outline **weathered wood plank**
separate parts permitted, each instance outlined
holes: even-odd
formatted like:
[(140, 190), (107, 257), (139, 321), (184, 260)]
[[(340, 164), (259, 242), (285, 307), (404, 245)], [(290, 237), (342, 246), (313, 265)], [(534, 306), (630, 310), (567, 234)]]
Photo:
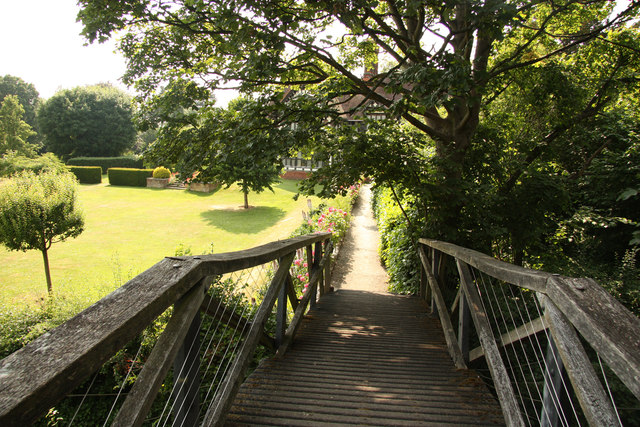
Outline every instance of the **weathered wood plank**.
[(594, 281), (590, 279), (579, 279), (551, 276), (547, 288), (547, 295), (580, 333), (599, 354), (616, 374), (634, 394), (640, 400), (640, 320)]
[(419, 246), (419, 254), (428, 282), (430, 285), (434, 301), (436, 302), (437, 310), (443, 329), (449, 352), (456, 366), (460, 369), (466, 368), (463, 355), (458, 344), (454, 329), (443, 297), (438, 282), (431, 271), (431, 267), (428, 260), (423, 246)]
[(159, 389), (167, 374), (188, 331), (185, 325), (190, 324), (198, 311), (204, 296), (204, 285), (202, 281), (189, 292), (189, 293), (176, 303), (176, 307), (171, 317), (144, 366), (121, 408), (112, 426), (139, 426), (143, 423)]
[[(283, 257), (290, 253), (318, 242), (321, 242), (331, 237), (331, 233), (322, 232), (320, 233), (315, 233), (280, 241), (273, 242), (253, 248), (241, 251), (218, 254), (206, 255), (201, 255), (196, 257), (202, 261), (202, 266), (205, 275), (210, 276), (218, 275), (253, 267), (258, 266)], [(177, 260), (188, 259), (191, 257), (171, 257)]]
[(481, 271), (498, 279), (518, 286), (523, 288), (530, 289), (541, 292), (545, 292), (547, 279), (552, 275), (550, 273), (528, 269), (500, 261), (485, 254), (449, 243), (422, 238), (418, 242), (436, 249), (463, 261), (467, 264), (476, 268)]
[[(547, 323), (544, 322), (543, 317), (538, 317), (532, 321), (517, 327), (503, 334), (500, 338), (500, 345), (501, 347), (512, 344), (530, 336), (538, 333), (547, 328)], [(470, 351), (470, 362), (484, 356), (484, 352), (481, 346), (475, 348)]]
[(614, 409), (600, 382), (586, 353), (573, 327), (564, 315), (548, 297), (539, 294), (545, 310), (545, 316), (554, 340), (574, 389), (579, 402), (590, 425), (612, 426), (619, 425), (618, 419)]
[(491, 329), (489, 321), (483, 307), (481, 299), (473, 282), (469, 266), (459, 259), (456, 259), (462, 287), (469, 306), (479, 339), (484, 349), (487, 361), (494, 383), (504, 415), (506, 424), (510, 426), (524, 426), (524, 421), (512, 387), (511, 382), (501, 357)]
[(276, 272), (252, 323), (251, 328), (239, 352), (234, 361), (230, 371), (220, 387), (220, 391), (215, 395), (213, 400), (215, 404), (211, 405), (205, 415), (202, 425), (207, 426), (221, 425), (236, 393), (242, 382), (252, 354), (255, 350), (263, 330), (264, 326), (286, 277), (289, 273), (289, 269), (296, 253), (292, 252), (282, 257), (281, 261)]
[(28, 345), (0, 361), (0, 426), (21, 426), (30, 424), (45, 413), (71, 390), (81, 384), (90, 375), (96, 371), (115, 353), (138, 334), (159, 315), (186, 293), (203, 277), (199, 260), (191, 259), (180, 260), (164, 259), (146, 271), (137, 276), (118, 289), (55, 329), (47, 333)]

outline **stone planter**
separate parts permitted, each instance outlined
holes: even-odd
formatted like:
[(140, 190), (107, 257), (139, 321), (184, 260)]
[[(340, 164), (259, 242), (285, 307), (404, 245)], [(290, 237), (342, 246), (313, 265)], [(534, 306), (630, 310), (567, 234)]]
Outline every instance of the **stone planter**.
[(205, 192), (207, 193), (215, 191), (221, 185), (214, 183), (190, 183), (188, 187), (189, 191)]
[(145, 185), (149, 188), (166, 188), (169, 182), (169, 178), (156, 178), (148, 177), (147, 180), (147, 185)]

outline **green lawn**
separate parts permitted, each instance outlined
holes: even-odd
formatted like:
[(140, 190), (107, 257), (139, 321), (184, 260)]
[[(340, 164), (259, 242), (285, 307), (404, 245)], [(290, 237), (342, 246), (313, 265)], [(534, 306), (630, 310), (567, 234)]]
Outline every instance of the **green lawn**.
[[(209, 194), (184, 191), (111, 186), (106, 183), (95, 185), (80, 185), (79, 203), (85, 214), (85, 231), (77, 238), (53, 245), (49, 253), (54, 290), (57, 295), (95, 301), (166, 256), (172, 256), (180, 244), (191, 249), (194, 254), (208, 252), (211, 245), (216, 253), (245, 249), (275, 240), (287, 238), (302, 220), (301, 211), (308, 209), (305, 197), (295, 201), (291, 198), (296, 192), (297, 181), (284, 181), (274, 187), (275, 193), (249, 194), (249, 204), (256, 207), (247, 210), (241, 209), (243, 195), (236, 186)], [(41, 252), (11, 252), (0, 246), (0, 304), (18, 304), (35, 302), (47, 295)], [(314, 197), (313, 201), (316, 205), (320, 201)]]

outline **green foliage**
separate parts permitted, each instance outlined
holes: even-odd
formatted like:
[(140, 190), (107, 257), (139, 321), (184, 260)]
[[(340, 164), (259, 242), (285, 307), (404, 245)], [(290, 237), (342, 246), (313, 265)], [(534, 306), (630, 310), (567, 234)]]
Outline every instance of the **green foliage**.
[(144, 155), (149, 162), (169, 162), (176, 165), (175, 169), (184, 177), (191, 177), (194, 182), (218, 182), (229, 187), (236, 182), (245, 196), (245, 208), (249, 208), (247, 194), (251, 191), (259, 193), (266, 189), (273, 191), (272, 187), (274, 183), (278, 182), (282, 167), (281, 159), (288, 151), (295, 138), (295, 133), (289, 129), (278, 126), (277, 118), (265, 115), (262, 102), (250, 100), (236, 103), (236, 109), (207, 108), (181, 116), (163, 124), (159, 132), (158, 139)]
[(52, 171), (63, 173), (67, 171), (67, 169), (64, 164), (52, 153), (48, 153), (32, 158), (19, 155), (14, 152), (11, 152), (0, 157), (0, 177), (7, 177), (21, 171), (28, 170), (37, 174), (41, 172)]
[[(400, 207), (394, 198), (390, 189), (378, 186), (373, 190), (373, 209), (380, 233), (381, 241), (379, 251), (381, 259), (389, 275), (389, 287), (392, 292), (402, 294), (417, 294), (419, 287), (420, 275), (420, 263), (417, 252), (416, 239), (422, 236), (414, 231), (406, 219)], [(408, 213), (415, 220), (419, 220), (419, 215), (413, 210)]]
[(142, 158), (135, 156), (122, 156), (120, 157), (77, 157), (68, 159), (66, 163), (67, 165), (80, 166), (101, 166), (103, 174), (106, 174), (109, 168), (136, 168), (140, 169), (144, 167)]
[[(38, 92), (33, 84), (25, 82), (22, 78), (9, 75), (0, 77), (0, 103), (8, 95), (13, 95), (17, 96), (19, 103), (24, 109), (24, 120), (32, 129), (37, 131), (36, 113), (41, 103)], [(40, 139), (39, 135), (32, 135), (27, 141), (32, 144), (40, 145)]]
[(142, 187), (146, 187), (146, 178), (153, 176), (153, 169), (116, 168), (109, 168), (107, 172), (110, 185), (133, 186)]
[(80, 183), (85, 184), (96, 184), (102, 182), (102, 168), (99, 166), (70, 166), (69, 171), (74, 174)]
[(45, 102), (38, 111), (38, 124), (46, 139), (45, 148), (66, 160), (72, 157), (100, 157), (119, 156), (132, 146), (135, 141), (136, 131), (132, 121), (132, 109), (130, 97), (125, 93), (111, 86), (98, 85), (59, 91)]
[(0, 155), (10, 152), (15, 152), (20, 155), (29, 156), (34, 156), (36, 147), (28, 142), (28, 139), (36, 134), (26, 122), (22, 120), (24, 113), (24, 108), (20, 105), (18, 97), (14, 95), (7, 95), (1, 103), (0, 110)]
[(47, 286), (50, 294), (53, 290), (51, 282), (47, 252), (53, 243), (64, 241), (68, 238), (75, 238), (84, 230), (84, 220), (82, 214), (76, 207), (76, 198), (77, 182), (71, 173), (43, 172), (39, 176), (30, 171), (23, 171), (0, 183), (0, 242), (10, 250), (19, 250), (23, 251), (37, 249), (43, 253)]
[(41, 335), (61, 324), (85, 308), (84, 301), (73, 298), (66, 298), (53, 295), (42, 300), (36, 305), (28, 307), (11, 305), (0, 305), (0, 351), (0, 360), (37, 338)]
[(152, 174), (153, 178), (170, 178), (171, 176), (171, 172), (169, 169), (162, 166), (159, 166), (154, 169)]

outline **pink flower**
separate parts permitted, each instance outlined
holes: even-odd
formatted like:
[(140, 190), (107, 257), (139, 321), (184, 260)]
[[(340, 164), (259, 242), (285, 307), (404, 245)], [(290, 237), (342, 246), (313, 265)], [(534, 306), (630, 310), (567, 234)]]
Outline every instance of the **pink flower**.
[(308, 263), (306, 262), (304, 262), (303, 265), (303, 267), (307, 268), (308, 267)]
[(331, 207), (329, 207), (329, 212), (334, 212), (335, 210), (335, 208)]
[(328, 228), (327, 231), (331, 233), (333, 232), (332, 228)]
[(300, 259), (296, 259), (294, 262), (295, 265), (299, 266), (301, 262), (301, 261)]

